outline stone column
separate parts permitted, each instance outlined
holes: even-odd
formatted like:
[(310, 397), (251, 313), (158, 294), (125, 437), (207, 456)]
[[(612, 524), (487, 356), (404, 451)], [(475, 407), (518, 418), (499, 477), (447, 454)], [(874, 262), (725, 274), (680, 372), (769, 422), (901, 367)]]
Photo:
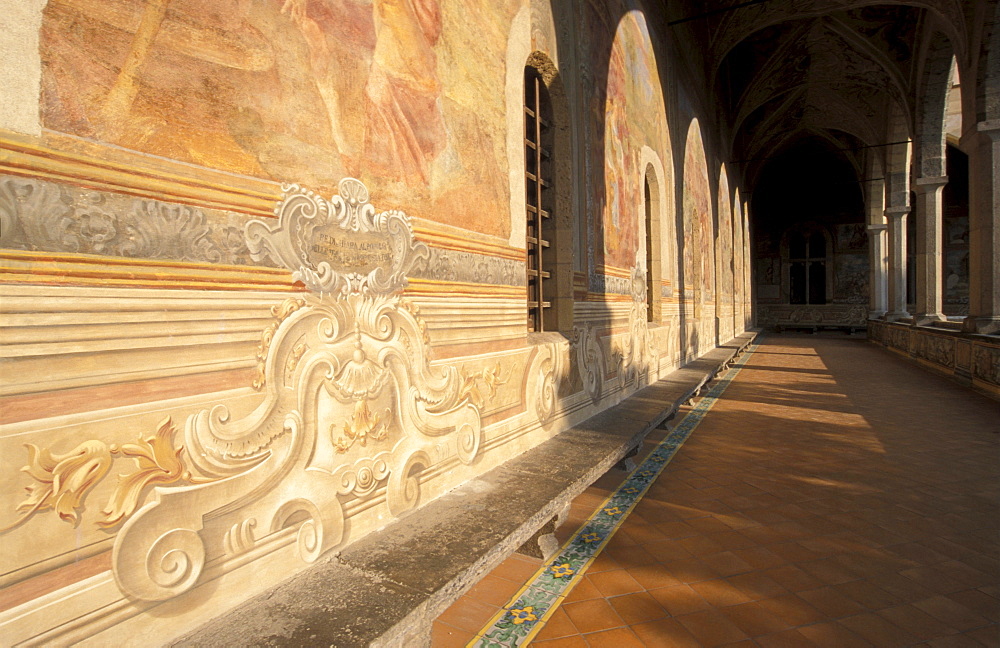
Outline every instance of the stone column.
[(888, 301), (889, 312), (885, 316), (890, 321), (906, 318), (910, 316), (906, 309), (906, 271), (907, 267), (906, 250), (906, 218), (910, 210), (909, 206), (889, 207), (884, 211), (888, 221), (889, 264)]
[(948, 180), (947, 176), (918, 178), (913, 183), (913, 189), (916, 194), (915, 215), (916, 221), (916, 288), (915, 293), (916, 311), (914, 315), (916, 325), (946, 320), (943, 310), (942, 243), (942, 190)]
[(1000, 185), (1000, 119), (977, 123), (977, 132), (967, 135), (974, 143), (967, 148), (969, 155), (970, 206), (969, 221), (970, 248), (969, 253), (969, 315), (965, 321), (965, 331), (987, 333), (1000, 333)]
[(887, 280), (888, 260), (886, 250), (886, 236), (887, 224), (869, 224), (867, 227), (869, 235), (870, 266), (869, 273), (870, 309), (869, 318), (874, 319), (883, 317), (887, 311), (888, 296), (887, 289)]

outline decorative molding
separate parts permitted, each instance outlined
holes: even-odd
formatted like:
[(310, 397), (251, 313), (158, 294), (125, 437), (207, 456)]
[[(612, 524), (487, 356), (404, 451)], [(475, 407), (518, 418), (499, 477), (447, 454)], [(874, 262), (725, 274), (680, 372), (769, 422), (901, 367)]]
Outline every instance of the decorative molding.
[(624, 295), (628, 296), (632, 294), (632, 282), (630, 278), (595, 273), (590, 275), (588, 288), (589, 292), (599, 294), (607, 294)]
[[(0, 248), (24, 251), (4, 273), (24, 273), (26, 281), (45, 281), (48, 257), (37, 253), (69, 255), (58, 262), (77, 266), (52, 272), (53, 280), (65, 282), (68, 277), (77, 283), (121, 277), (126, 284), (139, 285), (148, 273), (159, 285), (168, 279), (158, 267), (155, 274), (143, 272), (144, 263), (154, 260), (198, 264), (210, 275), (204, 282), (235, 283), (235, 278), (219, 277), (211, 266), (227, 265), (239, 269), (244, 285), (263, 282), (250, 281), (244, 266), (255, 266), (268, 272), (283, 265), (266, 253), (252, 255), (242, 233), (247, 222), (245, 214), (206, 209), (59, 184), (35, 178), (0, 176)], [(422, 238), (433, 243), (426, 263), (416, 264), (410, 273), (414, 278), (470, 284), (523, 288), (525, 281), (524, 251), (468, 239), (424, 228), (421, 232)], [(199, 287), (184, 272), (173, 270), (178, 287)], [(95, 268), (94, 255), (113, 268)], [(269, 218), (264, 227), (269, 230), (274, 221)]]
[(170, 203), (179, 203), (262, 216), (270, 215), (274, 203), (280, 199), (279, 183), (224, 172), (175, 161), (52, 131), (44, 131), (41, 138), (25, 136), (0, 129), (0, 173), (40, 178)]
[(810, 305), (772, 304), (758, 304), (758, 321), (761, 326), (840, 326), (865, 327), (868, 317), (868, 308), (863, 304), (832, 304)]
[(953, 375), (966, 382), (971, 378), (977, 387), (1000, 397), (1000, 345), (981, 336), (958, 333), (943, 333), (932, 328), (885, 322), (880, 320), (869, 320), (868, 325), (868, 339), (875, 343), (921, 361), (924, 366), (929, 366), (946, 374)]
[(483, 284), (505, 286), (523, 287), (527, 284), (524, 259), (514, 260), (468, 252), (430, 248), (427, 262), (416, 268), (410, 277), (462, 283)]
[(242, 232), (245, 215), (204, 210), (190, 206), (83, 189), (34, 179), (0, 176), (0, 247), (18, 250), (95, 255), (136, 259), (151, 259), (210, 264), (275, 266), (252, 259)]
[(973, 347), (973, 376), (978, 379), (993, 384), (991, 385), (1000, 386), (1000, 347), (975, 344)]
[[(341, 194), (328, 201), (297, 187), (289, 187), (275, 226), (256, 220), (247, 224), (247, 240), (253, 255), (280, 260), (314, 292), (274, 307), (275, 321), (264, 331), (258, 353), (263, 362), (262, 401), (246, 417), (233, 417), (224, 403), (189, 415), (184, 426), (184, 447), (191, 465), (192, 486), (161, 486), (137, 513), (128, 518), (115, 539), (112, 569), (121, 591), (140, 601), (166, 600), (189, 590), (199, 582), (206, 563), (225, 570), (227, 562), (267, 536), (292, 528), (301, 560), (309, 563), (344, 540), (346, 499), (383, 495), (390, 514), (398, 516), (415, 507), (421, 498), (421, 471), (444, 460), (470, 464), (478, 459), (482, 436), (481, 407), (511, 375), (499, 366), (464, 374), (454, 366), (430, 366), (425, 331), (416, 309), (402, 298), (408, 270), (428, 256), (426, 246), (413, 240), (409, 219), (399, 211), (376, 213), (361, 182), (348, 179), (341, 182)], [(538, 357), (536, 410), (542, 423), (550, 421), (556, 407), (555, 384), (560, 372), (554, 347)]]

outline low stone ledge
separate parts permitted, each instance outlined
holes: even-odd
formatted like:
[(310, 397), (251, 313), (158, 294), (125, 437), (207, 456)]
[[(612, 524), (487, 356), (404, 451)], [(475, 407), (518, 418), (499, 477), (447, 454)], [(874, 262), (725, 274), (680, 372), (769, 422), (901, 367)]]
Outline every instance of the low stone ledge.
[(428, 646), (432, 622), (460, 596), (559, 513), (565, 506), (642, 442), (646, 434), (672, 416), (681, 405), (692, 398), (749, 345), (757, 334), (750, 332), (737, 337), (614, 406), (450, 492), (383, 528), (323, 558), (313, 566), (177, 641), (174, 646), (242, 645), (247, 646)]

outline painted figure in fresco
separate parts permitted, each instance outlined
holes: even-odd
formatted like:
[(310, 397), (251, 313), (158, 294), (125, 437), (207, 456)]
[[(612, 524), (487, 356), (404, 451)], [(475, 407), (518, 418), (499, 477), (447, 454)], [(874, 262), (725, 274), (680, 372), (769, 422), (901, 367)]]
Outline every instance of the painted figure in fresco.
[(43, 116), (46, 127), (173, 159), (256, 176), (319, 183), (364, 169), (397, 180), (427, 180), (428, 166), (444, 147), (446, 136), (439, 104), (441, 90), (433, 47), (442, 32), (438, 0), (74, 0), (49, 0), (43, 27), (44, 51)]
[[(441, 34), (441, 17), (437, 0), (375, 0), (369, 3), (350, 0), (284, 0), (281, 10), (295, 22), (309, 46), (311, 65), (328, 111), (339, 150), (349, 158), (361, 157), (368, 168), (397, 179), (428, 181), (430, 163), (445, 146), (446, 136), (439, 103), (441, 88), (437, 75), (434, 46)], [(345, 17), (351, 28), (344, 30)]]

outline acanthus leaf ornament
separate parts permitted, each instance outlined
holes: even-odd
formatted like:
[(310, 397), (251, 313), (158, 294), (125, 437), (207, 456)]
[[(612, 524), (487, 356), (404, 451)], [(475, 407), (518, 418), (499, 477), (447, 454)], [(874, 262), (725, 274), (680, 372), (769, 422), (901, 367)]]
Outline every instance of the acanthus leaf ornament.
[(21, 517), (0, 532), (15, 528), (36, 513), (52, 509), (64, 520), (76, 526), (80, 521), (80, 511), (88, 494), (104, 479), (117, 458), (135, 458), (138, 462), (138, 469), (130, 473), (120, 475), (118, 484), (101, 512), (103, 516), (96, 522), (99, 526), (107, 528), (116, 526), (135, 512), (141, 502), (147, 487), (154, 484), (171, 484), (182, 480), (191, 483), (205, 483), (212, 480), (193, 476), (184, 459), (183, 446), (174, 447), (173, 438), (176, 431), (171, 419), (166, 418), (153, 436), (119, 446), (98, 440), (86, 440), (69, 452), (59, 454), (27, 443), (28, 464), (21, 469), (39, 483), (27, 486), (28, 497), (15, 508)]

